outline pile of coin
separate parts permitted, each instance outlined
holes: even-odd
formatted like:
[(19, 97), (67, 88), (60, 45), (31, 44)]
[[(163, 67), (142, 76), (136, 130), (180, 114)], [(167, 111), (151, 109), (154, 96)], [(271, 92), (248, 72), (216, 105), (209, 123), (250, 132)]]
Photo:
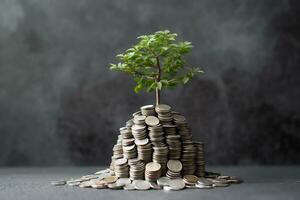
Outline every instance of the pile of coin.
[(161, 165), (159, 163), (153, 162), (149, 162), (151, 163), (147, 163), (145, 169), (145, 180), (150, 181), (156, 181), (161, 175)]
[(189, 129), (188, 125), (186, 121), (186, 118), (184, 116), (177, 114), (173, 114), (174, 123), (177, 125), (177, 129), (180, 135), (181, 135), (181, 139), (183, 142), (188, 141), (192, 141), (192, 137), (190, 127)]
[(153, 159), (152, 157), (153, 162), (159, 163), (161, 166), (161, 174), (164, 175), (165, 175), (167, 170), (168, 154), (168, 147), (166, 146), (157, 146), (155, 147), (154, 145), (153, 150), (154, 150), (153, 153)]
[(181, 162), (178, 160), (169, 160), (167, 164), (168, 172), (167, 170), (166, 176), (171, 179), (174, 179), (181, 178), (181, 174), (182, 166)]
[(205, 175), (205, 167), (204, 150), (204, 144), (201, 142), (194, 142), (194, 146), (196, 151), (195, 160), (195, 175), (199, 177), (204, 177)]
[(127, 159), (126, 158), (123, 158), (115, 160), (114, 165), (114, 172), (117, 177), (124, 178), (128, 178), (129, 174), (129, 167), (127, 161)]
[(155, 107), (155, 110), (158, 115), (158, 117), (162, 125), (171, 124), (172, 124), (173, 118), (173, 116), (171, 112), (171, 107), (168, 105), (164, 104), (160, 104)]
[(142, 106), (141, 109), (141, 114), (145, 116), (154, 116), (156, 114), (155, 111), (155, 107), (152, 105), (144, 105), (146, 106)]
[[(112, 171), (108, 169), (101, 170), (93, 174), (85, 175), (79, 178), (73, 179), (73, 178), (67, 181), (63, 180), (55, 181), (51, 181), (51, 184), (55, 186), (60, 186), (67, 185), (75, 187), (89, 188), (102, 189), (107, 188), (115, 190), (119, 189), (130, 190), (147, 190), (151, 188), (157, 190), (161, 189), (168, 190), (180, 190), (186, 188), (209, 189), (209, 188), (226, 187), (232, 184), (237, 184), (242, 182), (242, 179), (236, 177), (223, 175), (219, 173), (211, 172), (207, 172), (205, 177), (198, 177), (194, 175), (186, 175), (182, 178), (171, 179), (167, 177), (159, 177), (160, 165), (157, 163), (148, 163), (148, 166), (146, 166), (146, 180), (139, 180), (144, 178), (141, 172), (139, 176), (135, 176), (132, 182), (130, 178), (119, 178), (118, 176), (112, 175)], [(132, 159), (127, 161), (130, 166), (134, 166), (133, 169), (137, 169), (137, 171), (144, 168), (143, 162), (137, 159)], [(177, 161), (174, 161), (169, 163), (168, 167), (173, 170), (177, 171), (181, 168)], [(115, 161), (122, 166), (126, 159)], [(138, 173), (134, 174), (137, 175)]]
[(183, 166), (183, 170), (182, 171), (183, 175), (191, 175), (195, 173), (195, 162), (196, 150), (193, 144), (193, 142), (183, 142), (182, 145), (182, 150), (181, 161)]
[(131, 159), (127, 161), (129, 162), (128, 163), (130, 167), (129, 176), (130, 179), (133, 180), (140, 180), (144, 179), (145, 167), (145, 163), (138, 159)]

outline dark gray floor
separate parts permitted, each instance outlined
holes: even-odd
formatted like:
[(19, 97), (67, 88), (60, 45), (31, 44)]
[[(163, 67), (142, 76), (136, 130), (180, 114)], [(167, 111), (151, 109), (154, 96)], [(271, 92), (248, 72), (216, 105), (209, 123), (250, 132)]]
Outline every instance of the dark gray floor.
[(51, 180), (55, 180), (75, 178), (94, 172), (102, 168), (92, 167), (75, 167), (53, 168), (0, 168), (0, 200), (13, 200), (24, 199), (32, 200), (63, 199), (69, 200), (81, 199), (96, 200), (105, 199), (109, 200), (118, 199), (143, 200), (152, 199), (156, 200), (179, 199), (196, 199), (200, 200), (221, 199), (228, 199), (232, 200), (237, 199), (241, 199), (245, 200), (250, 199), (258, 199), (285, 200), (300, 199), (300, 166), (278, 167), (210, 167), (209, 170), (217, 171), (227, 175), (234, 175), (243, 177), (245, 182), (241, 184), (232, 186), (225, 188), (218, 188), (210, 190), (188, 189), (180, 191), (165, 191), (161, 190), (157, 191), (126, 191), (86, 189), (76, 187), (64, 186), (57, 187), (49, 185)]

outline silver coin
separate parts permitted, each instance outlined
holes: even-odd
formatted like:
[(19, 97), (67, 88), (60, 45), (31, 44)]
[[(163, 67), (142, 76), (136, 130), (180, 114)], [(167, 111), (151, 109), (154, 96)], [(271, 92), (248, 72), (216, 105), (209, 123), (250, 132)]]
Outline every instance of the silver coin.
[(163, 188), (154, 182), (149, 182), (152, 189), (159, 190), (160, 190), (162, 189)]
[(109, 173), (109, 171), (111, 170), (107, 169), (103, 169), (105, 170), (101, 170), (94, 173), (98, 175), (101, 174)]
[(66, 181), (65, 180), (62, 180), (58, 181), (51, 181), (51, 185), (57, 186), (61, 186), (66, 185)]
[(171, 190), (181, 190), (185, 188), (185, 184), (183, 180), (181, 179), (173, 179), (169, 181), (169, 185), (171, 188)]
[(128, 178), (120, 178), (115, 182), (118, 184), (123, 184), (124, 185), (132, 183), (130, 182), (132, 181)]
[(214, 187), (212, 185), (208, 185), (198, 184), (198, 182), (195, 186), (200, 189), (211, 189)]
[(136, 180), (134, 183), (135, 189), (140, 190), (147, 190), (151, 188), (150, 183), (148, 181), (142, 180)]
[(170, 179), (167, 177), (159, 177), (161, 178), (157, 179), (157, 184), (160, 186), (168, 186), (169, 184)]
[(124, 184), (126, 185), (122, 188), (125, 190), (135, 190), (135, 185), (133, 184)]

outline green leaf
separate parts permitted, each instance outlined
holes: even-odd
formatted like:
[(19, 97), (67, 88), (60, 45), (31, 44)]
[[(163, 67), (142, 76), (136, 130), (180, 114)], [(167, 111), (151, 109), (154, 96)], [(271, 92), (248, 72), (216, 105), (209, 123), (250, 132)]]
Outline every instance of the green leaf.
[(184, 76), (182, 80), (183, 84), (186, 84), (190, 79), (188, 76), (185, 76), (185, 78)]
[(157, 87), (160, 91), (162, 88), (162, 83), (161, 82), (157, 82)]
[(134, 89), (135, 93), (139, 93), (142, 89), (143, 88), (142, 85), (138, 84)]

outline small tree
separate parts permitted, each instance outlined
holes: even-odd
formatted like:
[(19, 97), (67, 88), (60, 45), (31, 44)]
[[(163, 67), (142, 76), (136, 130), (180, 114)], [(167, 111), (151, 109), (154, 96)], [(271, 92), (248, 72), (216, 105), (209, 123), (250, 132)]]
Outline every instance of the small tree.
[(117, 64), (111, 64), (110, 69), (127, 73), (133, 76), (134, 80), (137, 84), (134, 89), (137, 93), (142, 90), (149, 92), (155, 91), (156, 95), (156, 105), (160, 104), (160, 91), (164, 88), (172, 89), (173, 88), (180, 84), (187, 84), (196, 74), (204, 72), (198, 68), (190, 68), (185, 66), (185, 62), (182, 56), (186, 54), (191, 50), (192, 46), (190, 42), (175, 42), (177, 35), (176, 33), (171, 33), (167, 30), (164, 31), (159, 31), (149, 35), (143, 35), (138, 37), (139, 41), (137, 44), (125, 51), (125, 53), (117, 55), (121, 62)]

